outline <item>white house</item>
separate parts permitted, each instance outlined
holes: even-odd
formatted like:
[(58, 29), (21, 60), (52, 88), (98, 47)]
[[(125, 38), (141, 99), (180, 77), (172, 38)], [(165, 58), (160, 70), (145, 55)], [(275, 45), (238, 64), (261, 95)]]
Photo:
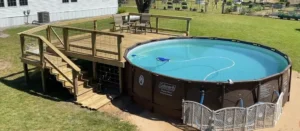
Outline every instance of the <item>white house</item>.
[(50, 21), (54, 21), (72, 19), (87, 17), (97, 16), (117, 13), (118, 7), (118, 0), (0, 0), (0, 27), (8, 27), (13, 26), (22, 25), (27, 22), (27, 18), (25, 17), (24, 12), (30, 11), (28, 18), (28, 22), (30, 23), (35, 20), (38, 20), (37, 13), (40, 12), (45, 12), (43, 11), (49, 12), (50, 17)]

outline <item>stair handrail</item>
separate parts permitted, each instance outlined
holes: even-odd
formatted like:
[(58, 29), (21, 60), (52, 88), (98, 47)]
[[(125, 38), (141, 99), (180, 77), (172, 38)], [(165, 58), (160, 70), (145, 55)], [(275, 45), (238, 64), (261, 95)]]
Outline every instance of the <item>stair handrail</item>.
[(49, 61), (45, 56), (43, 52), (43, 44), (45, 44), (51, 49), (65, 62), (72, 68), (73, 80), (74, 81), (72, 81), (56, 67), (50, 62), (51, 65), (64, 77), (73, 85), (74, 92), (74, 96), (75, 100), (77, 99), (78, 89), (78, 78), (81, 73), (81, 69), (76, 65), (66, 56), (60, 51), (51, 43), (44, 37), (39, 35), (29, 34), (25, 33), (21, 33), (20, 35), (21, 37), (21, 41), (22, 57), (24, 56), (23, 51), (24, 39), (25, 41), (24, 36), (32, 37), (38, 39), (39, 41), (40, 60), (43, 69), (44, 67), (45, 59), (43, 58), (46, 58), (46, 61)]
[(75, 64), (66, 56), (60, 51), (51, 43), (44, 37), (39, 35), (37, 35), (31, 34), (23, 33), (19, 35), (23, 36), (21, 35), (32, 37), (34, 37), (41, 40), (50, 48), (60, 57), (74, 70), (78, 73), (80, 73), (81, 69)]

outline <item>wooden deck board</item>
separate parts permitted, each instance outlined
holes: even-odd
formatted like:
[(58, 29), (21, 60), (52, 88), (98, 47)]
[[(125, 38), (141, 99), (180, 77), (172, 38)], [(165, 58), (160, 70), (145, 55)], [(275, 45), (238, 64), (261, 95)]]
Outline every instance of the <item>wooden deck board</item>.
[[(70, 37), (70, 52), (65, 55), (73, 56), (71, 52), (76, 53), (73, 57), (77, 56), (81, 54), (82, 54), (81, 60), (82, 58), (86, 58), (88, 59), (85, 60), (92, 60), (96, 62), (102, 62), (104, 58), (105, 59), (109, 60), (107, 61), (102, 63), (122, 67), (124, 67), (124, 64), (126, 61), (123, 57), (125, 50), (130, 47), (138, 43), (154, 39), (166, 38), (170, 37), (174, 37), (174, 35), (164, 34), (150, 33), (149, 31), (146, 35), (143, 33), (139, 34), (131, 33), (124, 31), (123, 33), (117, 32), (113, 32), (116, 34), (120, 34), (124, 35), (124, 38), (122, 38), (121, 49), (122, 53), (122, 57), (121, 61), (118, 61), (118, 57), (117, 52), (118, 52), (117, 43), (117, 37), (104, 35), (97, 35), (96, 40), (96, 47), (97, 51), (96, 53), (96, 57), (92, 56), (92, 42), (90, 37), (82, 37), (81, 39), (77, 39), (81, 37), (78, 37), (74, 36)], [(58, 49), (63, 50), (64, 50), (64, 48), (62, 44), (57, 42), (58, 43), (54, 43)], [(88, 56), (89, 57), (89, 56), (94, 58), (87, 58)], [(106, 53), (108, 52), (113, 52), (111, 53)], [(74, 38), (72, 41), (72, 37)], [(95, 59), (99, 59), (99, 60), (95, 60)], [(87, 36), (86, 33), (85, 36)], [(100, 60), (101, 57), (102, 60)]]

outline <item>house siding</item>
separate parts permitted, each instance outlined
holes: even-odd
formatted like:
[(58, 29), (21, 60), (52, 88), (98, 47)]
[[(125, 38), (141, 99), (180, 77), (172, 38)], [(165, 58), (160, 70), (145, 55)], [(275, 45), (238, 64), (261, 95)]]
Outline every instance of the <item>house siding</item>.
[(27, 21), (25, 17), (24, 16), (23, 11), (30, 10), (30, 15), (28, 18), (28, 22), (30, 23), (35, 20), (37, 20), (37, 12), (46, 11), (50, 13), (50, 21), (55, 21), (72, 19), (88, 17), (104, 15), (117, 13), (118, 8), (118, 4), (117, 0), (78, 0), (78, 2), (76, 2), (62, 3), (62, 0), (28, 0), (28, 6), (20, 6), (19, 1), (20, 0), (17, 0), (17, 6), (15, 7), (8, 7), (7, 4), (7, 0), (5, 0), (5, 6), (4, 8), (0, 7), (0, 27), (6, 27), (13, 26), (22, 25)]

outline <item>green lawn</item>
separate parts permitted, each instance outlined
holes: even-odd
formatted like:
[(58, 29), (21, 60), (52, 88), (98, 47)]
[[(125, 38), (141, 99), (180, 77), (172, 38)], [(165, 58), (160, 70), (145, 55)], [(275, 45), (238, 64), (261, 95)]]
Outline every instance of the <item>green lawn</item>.
[[(0, 59), (4, 60), (10, 63), (9, 68), (0, 72), (0, 91), (3, 95), (0, 95), (0, 130), (73, 130), (116, 130), (118, 131), (135, 130), (135, 126), (125, 122), (122, 122), (118, 119), (103, 113), (82, 109), (68, 101), (69, 97), (65, 95), (64, 90), (55, 88), (55, 86), (50, 87), (54, 89), (45, 95), (41, 93), (41, 86), (39, 74), (33, 75), (33, 84), (25, 87), (22, 69), (22, 65), (19, 59), (21, 53), (20, 52), (19, 38), (17, 33), (32, 27), (19, 27), (4, 31), (12, 36), (6, 39), (0, 38)], [(296, 21), (281, 20), (248, 16), (232, 15), (222, 15), (217, 11), (205, 13), (206, 14), (186, 11), (177, 11), (151, 10), (151, 13), (156, 14), (192, 17), (191, 28), (190, 32), (192, 36), (206, 36), (221, 37), (237, 39), (260, 43), (279, 49), (291, 57), (295, 70), (300, 71), (300, 52), (298, 52), (300, 39), (300, 23)], [(185, 28), (184, 23), (176, 22), (167, 21), (169, 28)], [(127, 12), (136, 12), (135, 8), (126, 7)], [(78, 25), (78, 27), (83, 27), (87, 26), (92, 27), (89, 25)]]
[(0, 59), (4, 60), (10, 63), (10, 65), (8, 69), (0, 71), (0, 93), (1, 91), (0, 100), (0, 130), (7, 131), (11, 130), (15, 131), (38, 130), (48, 131), (59, 130), (82, 131), (88, 130), (103, 131), (131, 131), (136, 129), (134, 125), (122, 121), (107, 114), (96, 111), (90, 111), (82, 108), (68, 101), (70, 100), (71, 96), (67, 96), (67, 91), (54, 85), (48, 85), (49, 89), (49, 93), (43, 94), (41, 89), (40, 74), (38, 73), (32, 73), (32, 82), (29, 87), (24, 84), (23, 71), (22, 73), (23, 68), (19, 58), (21, 54), (19, 40), (17, 33), (32, 27), (20, 27), (6, 30), (5, 33), (12, 35), (7, 39), (0, 38)]
[[(153, 14), (167, 15), (191, 17), (193, 17), (190, 28), (190, 36), (203, 36), (220, 37), (238, 39), (253, 42), (260, 43), (272, 47), (276, 48), (285, 53), (292, 59), (294, 69), (300, 72), (300, 21), (284, 20), (267, 18), (250, 16), (222, 14), (214, 12), (203, 13), (199, 13), (187, 11), (160, 10), (151, 9), (153, 10), (149, 11)], [(180, 23), (172, 22), (168, 22), (168, 26), (176, 29), (181, 28), (186, 26)], [(129, 12), (137, 12), (136, 8), (124, 7)]]

